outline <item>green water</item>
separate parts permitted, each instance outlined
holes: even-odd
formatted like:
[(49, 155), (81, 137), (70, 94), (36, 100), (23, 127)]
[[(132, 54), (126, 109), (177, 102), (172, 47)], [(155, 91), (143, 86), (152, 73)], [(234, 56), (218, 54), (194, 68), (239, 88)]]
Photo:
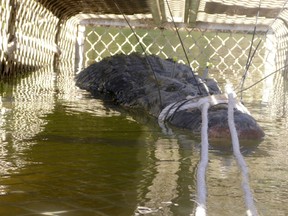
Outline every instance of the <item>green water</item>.
[[(146, 215), (169, 215), (178, 216), (194, 214), (196, 206), (196, 180), (195, 175), (200, 156), (199, 139), (192, 136), (189, 131), (177, 130), (170, 136), (163, 134), (155, 120), (143, 116), (131, 115), (99, 100), (91, 98), (89, 94), (76, 88), (74, 84), (74, 73), (68, 68), (63, 67), (57, 72), (48, 67), (35, 72), (16, 81), (1, 84), (2, 113), (0, 118), (1, 122), (0, 187), (0, 215), (68, 215), (74, 216), (105, 215), (118, 216), (138, 215), (137, 206), (147, 207), (155, 212)], [(250, 173), (250, 184), (260, 215), (288, 215), (288, 185), (287, 134), (288, 122), (284, 104), (260, 104), (261, 94), (253, 100), (248, 96), (256, 94), (252, 91), (245, 96), (249, 98), (247, 106), (266, 132), (266, 137), (257, 147), (245, 149), (244, 154)], [(209, 154), (209, 164), (207, 174), (207, 187), (208, 191), (207, 210), (209, 215), (218, 216), (245, 215), (245, 208), (243, 192), (241, 186), (241, 175), (231, 152), (210, 149)], [(280, 100), (288, 91), (284, 89), (280, 95)]]

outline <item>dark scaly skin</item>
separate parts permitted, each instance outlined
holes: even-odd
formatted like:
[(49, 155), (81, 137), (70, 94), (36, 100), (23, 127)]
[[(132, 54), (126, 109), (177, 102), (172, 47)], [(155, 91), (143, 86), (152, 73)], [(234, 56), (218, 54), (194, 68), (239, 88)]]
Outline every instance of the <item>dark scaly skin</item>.
[[(101, 62), (92, 64), (81, 72), (76, 78), (76, 84), (79, 88), (84, 89), (92, 93), (92, 95), (100, 95), (109, 96), (116, 104), (129, 109), (140, 109), (157, 118), (164, 107), (174, 102), (184, 100), (188, 96), (201, 96), (194, 78), (189, 67), (183, 64), (176, 63), (170, 60), (164, 60), (156, 56), (149, 55), (147, 59), (143, 56), (136, 53), (129, 55), (122, 54), (104, 58)], [(218, 105), (209, 109), (208, 116), (209, 121), (208, 126), (209, 137), (221, 138), (222, 137), (229, 138), (230, 134), (227, 119), (227, 105)], [(236, 128), (240, 139), (260, 139), (264, 136), (264, 132), (252, 116), (241, 112), (235, 109), (234, 114)], [(201, 111), (197, 109), (192, 110), (185, 110), (177, 112), (170, 118), (166, 121), (177, 127), (190, 129), (195, 133), (199, 133), (201, 128)], [(210, 94), (222, 94), (215, 80), (205, 80)], [(196, 76), (197, 83), (205, 82), (200, 77)], [(150, 69), (147, 60), (156, 74), (157, 80)], [(162, 103), (160, 103), (159, 91), (157, 86), (159, 86), (161, 95)], [(204, 87), (200, 85), (201, 92), (205, 92)]]

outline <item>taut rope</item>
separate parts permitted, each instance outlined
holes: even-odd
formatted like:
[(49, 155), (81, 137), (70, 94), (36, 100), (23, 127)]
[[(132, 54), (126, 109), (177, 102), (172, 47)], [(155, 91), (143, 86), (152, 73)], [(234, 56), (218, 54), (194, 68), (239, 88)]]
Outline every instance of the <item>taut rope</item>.
[(208, 151), (209, 147), (208, 138), (208, 110), (210, 105), (207, 101), (201, 106), (202, 118), (201, 139), (201, 159), (198, 166), (197, 173), (197, 203), (198, 205), (196, 209), (196, 216), (205, 216), (206, 214), (206, 197), (207, 193), (205, 177), (206, 170), (208, 163)]
[(246, 210), (247, 216), (256, 216), (258, 215), (257, 210), (254, 204), (253, 196), (250, 189), (249, 184), (249, 178), (248, 176), (249, 172), (245, 161), (240, 151), (239, 139), (238, 138), (236, 129), (234, 121), (234, 112), (235, 102), (234, 93), (229, 93), (228, 96), (229, 101), (228, 106), (228, 123), (231, 135), (232, 142), (233, 148), (233, 152), (239, 167), (241, 169), (242, 177), (242, 187), (244, 192), (245, 198), (245, 202), (247, 210), (247, 212)]
[(244, 192), (245, 198), (245, 202), (247, 210), (247, 216), (258, 216), (257, 210), (254, 204), (253, 196), (249, 186), (248, 169), (244, 159), (240, 151), (240, 148), (238, 136), (234, 121), (234, 107), (244, 113), (250, 114), (246, 107), (240, 102), (235, 100), (234, 95), (236, 94), (230, 90), (226, 91), (230, 94), (213, 95), (201, 98), (188, 98), (171, 104), (164, 108), (160, 114), (158, 118), (158, 122), (163, 130), (165, 120), (169, 119), (174, 113), (183, 110), (192, 109), (197, 108), (201, 110), (202, 116), (201, 141), (201, 157), (200, 161), (198, 165), (197, 174), (197, 206), (195, 214), (197, 216), (206, 216), (206, 200), (207, 194), (205, 176), (208, 163), (208, 151), (209, 147), (208, 136), (208, 111), (209, 107), (222, 103), (228, 104), (228, 123), (232, 141), (233, 148), (233, 152), (236, 159), (238, 165), (241, 170), (242, 174), (242, 187)]

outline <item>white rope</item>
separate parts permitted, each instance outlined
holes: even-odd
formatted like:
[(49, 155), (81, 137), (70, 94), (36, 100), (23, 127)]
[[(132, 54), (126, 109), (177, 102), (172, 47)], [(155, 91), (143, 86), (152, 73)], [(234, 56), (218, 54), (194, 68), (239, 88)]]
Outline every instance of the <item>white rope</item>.
[(232, 140), (234, 157), (235, 156), (239, 167), (240, 167), (242, 174), (242, 187), (244, 192), (245, 198), (245, 202), (247, 209), (246, 214), (247, 212), (247, 216), (256, 216), (258, 215), (257, 210), (254, 204), (253, 196), (250, 189), (249, 184), (248, 169), (245, 161), (240, 151), (240, 148), (239, 141), (234, 121), (234, 113), (235, 101), (234, 94), (229, 92), (228, 97), (229, 101), (228, 106), (228, 122)]
[[(206, 180), (206, 171), (208, 163), (208, 151), (209, 147), (208, 138), (208, 110), (210, 106), (216, 105), (222, 103), (228, 103), (228, 123), (231, 135), (234, 155), (241, 170), (242, 174), (242, 186), (245, 196), (245, 202), (247, 209), (247, 216), (258, 216), (257, 210), (254, 204), (253, 196), (249, 186), (248, 169), (244, 159), (240, 151), (239, 141), (237, 132), (235, 127), (234, 118), (234, 108), (236, 108), (240, 111), (244, 113), (250, 114), (249, 112), (243, 104), (235, 100), (234, 95), (236, 93), (230, 93), (228, 94), (215, 95), (204, 97), (199, 99), (195, 98), (187, 98), (187, 101), (182, 101), (173, 103), (164, 108), (160, 114), (158, 118), (158, 124), (163, 126), (164, 121), (176, 112), (178, 111), (197, 108), (201, 109), (202, 120), (201, 135), (201, 157), (200, 161), (198, 165), (197, 174), (197, 206), (195, 216), (206, 216), (206, 201), (207, 197)], [(227, 91), (232, 92), (228, 85)]]
[[(200, 98), (201, 99), (195, 98), (187, 97), (187, 101), (185, 104), (181, 105), (183, 101), (171, 103), (162, 110), (158, 117), (158, 122), (160, 126), (162, 125), (165, 120), (172, 116), (175, 112), (176, 111), (180, 111), (190, 109), (194, 109), (199, 107), (203, 104), (207, 102), (212, 106), (219, 104), (224, 103), (228, 104), (228, 98), (227, 94), (220, 94), (216, 95), (213, 95)], [(237, 102), (235, 106), (240, 111), (244, 113), (250, 114), (246, 107), (241, 103)]]
[(207, 194), (205, 178), (206, 170), (208, 163), (208, 149), (209, 145), (208, 140), (208, 111), (210, 104), (206, 101), (201, 107), (202, 114), (202, 118), (201, 139), (201, 158), (197, 171), (197, 202), (198, 206), (197, 206), (195, 215), (198, 216), (206, 216), (206, 194)]

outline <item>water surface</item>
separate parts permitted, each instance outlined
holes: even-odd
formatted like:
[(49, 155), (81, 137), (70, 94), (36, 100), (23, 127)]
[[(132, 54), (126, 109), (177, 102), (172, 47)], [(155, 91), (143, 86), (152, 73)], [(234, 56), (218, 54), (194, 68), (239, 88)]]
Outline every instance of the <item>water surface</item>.
[[(200, 157), (200, 140), (187, 131), (174, 129), (174, 135), (165, 135), (154, 120), (141, 115), (130, 114), (98, 99), (94, 99), (87, 93), (76, 88), (74, 84), (74, 72), (64, 67), (55, 72), (53, 68), (47, 67), (20, 79), (1, 84), (2, 113), (0, 118), (1, 122), (0, 187), (0, 215), (82, 215), (117, 215), (121, 216), (134, 215), (141, 215), (136, 208), (140, 206), (147, 207), (147, 215), (193, 215), (195, 211), (196, 187), (195, 175)], [(283, 88), (270, 101), (263, 103), (261, 93), (252, 90), (245, 95), (246, 105), (265, 131), (266, 137), (258, 146), (242, 149), (250, 172), (250, 185), (260, 215), (288, 215), (288, 174), (287, 145), (288, 135), (287, 104), (283, 100), (287, 94), (287, 89)], [(218, 216), (245, 215), (244, 195), (241, 186), (241, 175), (231, 151), (211, 148), (209, 152), (209, 164), (207, 174), (207, 187), (208, 191), (207, 210), (209, 215)], [(222, 143), (230, 145), (227, 140)]]

